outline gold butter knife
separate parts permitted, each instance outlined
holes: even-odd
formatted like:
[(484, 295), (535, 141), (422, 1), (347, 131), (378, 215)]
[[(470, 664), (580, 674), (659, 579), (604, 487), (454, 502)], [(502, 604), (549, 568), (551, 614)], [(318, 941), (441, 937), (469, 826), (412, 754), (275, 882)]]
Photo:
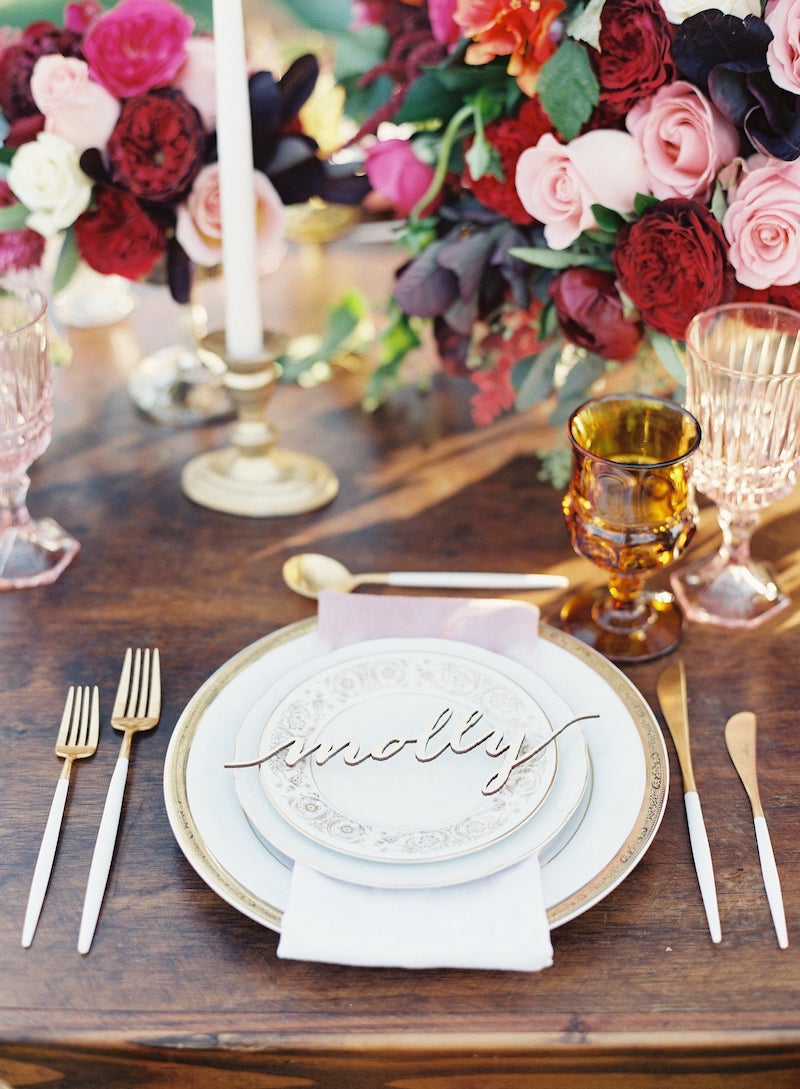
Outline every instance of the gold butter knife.
[(682, 659), (676, 659), (661, 674), (657, 683), (658, 699), (672, 737), (680, 764), (691, 847), (712, 941), (716, 943), (721, 942), (721, 929), (711, 854), (693, 771), (690, 746), (687, 695), (685, 673)]
[(729, 754), (750, 800), (762, 873), (769, 906), (780, 948), (788, 948), (788, 937), (780, 881), (765, 817), (758, 790), (756, 758), (756, 716), (750, 712), (741, 712), (729, 718), (725, 730), (725, 739)]

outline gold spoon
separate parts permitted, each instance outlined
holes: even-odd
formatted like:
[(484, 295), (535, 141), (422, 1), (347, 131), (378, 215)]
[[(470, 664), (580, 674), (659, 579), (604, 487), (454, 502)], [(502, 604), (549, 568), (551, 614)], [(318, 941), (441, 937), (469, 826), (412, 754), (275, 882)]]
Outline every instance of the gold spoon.
[(751, 803), (760, 861), (768, 901), (780, 947), (785, 948), (789, 945), (780, 883), (769, 834), (759, 794), (757, 779), (756, 748), (756, 716), (750, 712), (741, 712), (729, 718), (725, 730), (725, 740), (731, 758), (744, 786)]
[(314, 553), (303, 553), (291, 557), (283, 564), (283, 577), (289, 588), (305, 597), (316, 599), (321, 590), (350, 591), (361, 584), (376, 584), (403, 587), (520, 590), (565, 588), (569, 583), (566, 577), (558, 575), (466, 572), (400, 572), (353, 574), (338, 561), (325, 555)]

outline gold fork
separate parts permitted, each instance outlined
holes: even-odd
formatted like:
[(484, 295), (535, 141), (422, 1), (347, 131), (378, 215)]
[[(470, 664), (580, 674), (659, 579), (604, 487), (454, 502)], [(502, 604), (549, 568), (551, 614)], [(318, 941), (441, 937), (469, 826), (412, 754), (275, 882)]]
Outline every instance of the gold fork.
[(99, 694), (96, 686), (90, 691), (88, 686), (83, 688), (71, 686), (68, 691), (55, 746), (55, 754), (64, 761), (51, 805), (34, 872), (23, 925), (22, 946), (28, 948), (32, 942), (48, 886), (59, 838), (66, 802), (73, 760), (90, 757), (96, 752), (99, 736)]
[(92, 859), (79, 932), (78, 951), (86, 954), (90, 949), (108, 878), (116, 840), (124, 794), (133, 734), (154, 728), (159, 721), (161, 704), (160, 661), (159, 650), (137, 649), (135, 655), (129, 647), (125, 655), (111, 718), (112, 727), (124, 732), (118, 759), (109, 787)]

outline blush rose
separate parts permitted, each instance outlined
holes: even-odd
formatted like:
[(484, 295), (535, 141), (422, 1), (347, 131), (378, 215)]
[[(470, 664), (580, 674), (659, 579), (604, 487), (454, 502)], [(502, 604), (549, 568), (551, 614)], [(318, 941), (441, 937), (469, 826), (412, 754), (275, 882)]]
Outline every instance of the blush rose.
[(739, 136), (735, 127), (721, 115), (696, 87), (685, 81), (676, 81), (657, 90), (654, 95), (632, 107), (626, 120), (626, 126), (637, 142), (643, 154), (650, 191), (659, 199), (681, 196), (706, 202), (710, 198), (717, 172), (735, 157), (739, 148)]
[(80, 152), (90, 147), (104, 149), (120, 114), (120, 103), (107, 90), (89, 78), (88, 65), (80, 59), (63, 57), (59, 53), (40, 57), (34, 67), (31, 79), (31, 92), (38, 109), (45, 116), (45, 131), (52, 132), (69, 141)]
[(704, 205), (681, 198), (670, 198), (648, 209), (639, 220), (624, 224), (618, 233), (613, 258), (619, 286), (638, 310), (644, 322), (653, 329), (675, 339), (682, 340), (689, 320), (699, 311), (731, 300), (735, 292), (735, 278), (727, 256), (727, 245), (721, 226)]
[(773, 37), (767, 48), (767, 64), (773, 81), (779, 86), (795, 95), (800, 94), (800, 2), (796, 0), (783, 0), (766, 5), (765, 22), (773, 33)]
[(729, 196), (729, 205), (723, 220), (723, 227), (730, 246), (730, 258), (739, 281), (747, 287), (759, 289), (777, 285), (783, 286), (800, 282), (800, 162), (758, 158), (756, 167), (745, 172), (741, 181)]
[(83, 40), (83, 53), (93, 77), (117, 98), (128, 98), (170, 83), (178, 73), (186, 58), (186, 45), (192, 34), (194, 22), (178, 5), (166, 0), (123, 0), (114, 7), (103, 13), (90, 27)]
[[(222, 242), (223, 232), (218, 164), (210, 164), (201, 170), (185, 203), (177, 209), (176, 238), (190, 259), (201, 266), (210, 267), (222, 263)], [(257, 247), (260, 270), (264, 273), (272, 271), (277, 267), (285, 252), (285, 212), (284, 207), (273, 185), (265, 175), (255, 170), (253, 177), (256, 206)]]
[(544, 225), (545, 240), (552, 249), (560, 250), (569, 247), (583, 231), (598, 226), (591, 205), (598, 204), (624, 214), (633, 210), (636, 194), (648, 192), (644, 161), (636, 141), (629, 134), (613, 130), (594, 130), (577, 137), (567, 145), (560, 144), (552, 134), (544, 134), (535, 146), (522, 152), (517, 165), (516, 188), (523, 206), (532, 217)]

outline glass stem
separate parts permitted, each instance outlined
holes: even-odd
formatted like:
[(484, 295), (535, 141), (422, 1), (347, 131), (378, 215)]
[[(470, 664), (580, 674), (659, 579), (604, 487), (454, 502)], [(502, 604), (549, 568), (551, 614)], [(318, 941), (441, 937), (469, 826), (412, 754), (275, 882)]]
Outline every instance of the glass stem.
[(22, 474), (18, 480), (5, 483), (0, 482), (0, 530), (15, 528), (21, 528), (30, 524), (32, 520), (26, 505), (27, 496), (30, 484), (30, 480), (27, 474)]
[(609, 596), (599, 613), (594, 619), (606, 629), (621, 632), (633, 631), (641, 627), (645, 622), (649, 614), (649, 607), (640, 600), (639, 596), (644, 584), (644, 577), (638, 574), (617, 573), (610, 578), (608, 586)]
[(759, 523), (760, 517), (758, 513), (740, 514), (719, 509), (718, 519), (722, 534), (722, 543), (719, 551), (719, 555), (726, 565), (747, 566), (750, 560), (750, 546), (752, 537)]

